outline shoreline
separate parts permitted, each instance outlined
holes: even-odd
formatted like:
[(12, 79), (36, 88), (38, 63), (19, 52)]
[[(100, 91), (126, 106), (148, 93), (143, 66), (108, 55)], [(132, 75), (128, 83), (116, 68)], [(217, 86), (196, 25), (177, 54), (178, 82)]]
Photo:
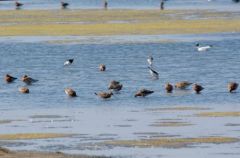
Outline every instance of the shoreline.
[(239, 12), (224, 12), (205, 10), (167, 10), (165, 11), (155, 10), (79, 10), (19, 10), (17, 11), (0, 11), (0, 36), (76, 36), (96, 36), (119, 35), (144, 35), (167, 34), (202, 34), (209, 33), (232, 32), (240, 32), (240, 18), (238, 18)]
[(47, 152), (29, 151), (13, 151), (6, 148), (0, 147), (0, 157), (3, 158), (47, 158), (45, 157), (50, 158), (107, 158), (103, 156), (95, 156), (79, 155), (75, 155), (65, 154), (61, 152)]

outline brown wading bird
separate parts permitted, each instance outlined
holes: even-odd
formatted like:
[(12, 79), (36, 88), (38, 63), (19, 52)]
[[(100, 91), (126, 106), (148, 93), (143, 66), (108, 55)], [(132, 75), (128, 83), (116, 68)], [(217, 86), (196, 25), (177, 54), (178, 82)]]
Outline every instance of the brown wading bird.
[(181, 89), (185, 89), (189, 87), (192, 83), (191, 83), (187, 81), (183, 81), (179, 82), (175, 84), (175, 88)]
[(165, 89), (167, 93), (172, 93), (173, 87), (170, 83), (168, 83), (165, 85)]
[(135, 95), (135, 97), (144, 97), (153, 93), (155, 92), (150, 90), (144, 89), (140, 89), (142, 90), (137, 91)]
[(77, 95), (75, 91), (73, 89), (69, 88), (65, 88), (65, 90), (64, 90), (67, 95), (71, 97), (77, 97)]
[(110, 97), (114, 94), (111, 92), (98, 92), (100, 93), (96, 93), (94, 94), (104, 99), (112, 98)]
[(120, 84), (120, 82), (114, 80), (112, 81), (111, 81), (108, 87), (109, 91), (110, 90), (120, 91), (122, 88), (122, 84)]
[(6, 74), (4, 79), (6, 79), (4, 80), (8, 83), (11, 83), (15, 81), (17, 78), (14, 77), (8, 74)]
[(200, 94), (200, 92), (204, 89), (201, 85), (197, 84), (194, 84), (193, 86), (193, 90), (197, 93), (195, 94)]
[(19, 90), (19, 92), (24, 93), (29, 93), (30, 92), (28, 88), (26, 87), (20, 87)]
[(238, 83), (234, 82), (230, 82), (229, 84), (228, 82), (228, 91), (231, 93), (236, 90), (237, 90), (238, 86)]
[(33, 83), (39, 81), (37, 80), (32, 78), (26, 75), (24, 75), (21, 80), (25, 83), (29, 85)]
[(104, 64), (100, 64), (99, 67), (100, 72), (101, 71), (105, 71), (106, 70), (106, 66)]

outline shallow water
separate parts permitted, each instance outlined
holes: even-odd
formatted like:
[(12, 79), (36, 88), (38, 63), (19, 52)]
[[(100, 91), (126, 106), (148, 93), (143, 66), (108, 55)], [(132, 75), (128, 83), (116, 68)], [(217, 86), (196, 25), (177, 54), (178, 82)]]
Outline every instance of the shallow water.
[[(0, 124), (0, 134), (13, 133), (66, 133), (77, 134), (72, 137), (52, 139), (10, 141), (0, 143), (7, 147), (18, 150), (23, 149), (29, 150), (60, 151), (71, 153), (80, 153), (102, 155), (138, 157), (156, 157), (160, 155), (164, 157), (194, 156), (197, 151), (201, 150), (201, 154), (196, 157), (205, 157), (211, 155), (211, 157), (239, 157), (239, 151), (240, 143), (224, 144), (198, 144), (190, 148), (173, 149), (157, 148), (135, 148), (102, 146), (95, 143), (111, 140), (155, 138), (160, 137), (181, 137), (224, 136), (240, 138), (239, 132), (240, 126), (226, 126), (239, 123), (239, 117), (221, 117), (217, 118), (201, 117), (195, 117), (196, 113), (207, 111), (240, 111), (239, 97), (240, 93), (228, 94), (226, 86), (229, 81), (239, 82), (240, 53), (239, 48), (240, 36), (237, 32), (229, 34), (190, 35), (160, 36), (118, 36), (92, 37), (74, 37), (88, 41), (83, 44), (81, 42), (56, 44), (49, 42), (55, 39), (48, 37), (20, 37), (7, 37), (1, 38), (0, 77), (8, 73), (19, 78), (25, 74), (40, 80), (29, 87), (31, 93), (26, 95), (18, 93), (18, 86), (25, 86), (19, 79), (15, 83), (7, 84), (2, 80), (0, 83), (1, 87), (0, 120), (13, 120), (9, 123)], [(186, 91), (175, 91), (171, 94), (166, 94), (163, 87), (166, 82), (174, 83), (182, 80), (186, 80), (202, 84), (205, 88), (201, 95), (194, 94), (190, 89)], [(123, 85), (123, 90), (108, 100), (102, 100), (95, 96), (93, 92), (106, 91), (108, 83), (112, 80), (119, 80)], [(159, 80), (151, 80), (147, 67), (146, 58), (151, 54), (154, 58), (154, 69), (159, 72)], [(171, 127), (153, 126), (152, 124), (169, 120), (191, 124), (189, 126)], [(154, 94), (144, 98), (134, 98), (134, 93), (142, 87), (154, 90)], [(210, 108), (205, 110), (156, 110), (160, 107), (174, 107), (183, 106)], [(214, 45), (210, 51), (200, 53), (196, 51), (195, 46), (196, 42)], [(75, 98), (68, 98), (64, 92), (64, 87), (72, 87), (76, 90), (79, 97)], [(69, 58), (75, 58), (74, 63), (68, 67), (63, 67), (63, 62)], [(98, 66), (101, 62), (107, 65), (107, 72), (98, 72)], [(55, 40), (65, 40), (72, 37), (60, 37)], [(161, 42), (161, 38), (168, 41), (170, 37), (171, 42)], [(143, 37), (142, 41), (134, 40)], [(21, 38), (26, 40), (21, 42)]]
[[(239, 11), (240, 3), (234, 3), (230, 0), (176, 0), (169, 0), (165, 2), (165, 8), (168, 9), (211, 9), (227, 11)], [(115, 9), (119, 8), (128, 9), (158, 9), (159, 7), (159, 1), (161, 0), (109, 0), (109, 8)], [(23, 9), (58, 9), (60, 6), (59, 0), (37, 0), (39, 1), (31, 0), (21, 0), (20, 2), (24, 3), (24, 5)], [(102, 8), (103, 4), (102, 0), (64, 0), (70, 4), (69, 8), (74, 9), (93, 9)], [(7, 9), (11, 9), (9, 10), (15, 9), (14, 2), (4, 1), (0, 3), (0, 9), (6, 10)]]

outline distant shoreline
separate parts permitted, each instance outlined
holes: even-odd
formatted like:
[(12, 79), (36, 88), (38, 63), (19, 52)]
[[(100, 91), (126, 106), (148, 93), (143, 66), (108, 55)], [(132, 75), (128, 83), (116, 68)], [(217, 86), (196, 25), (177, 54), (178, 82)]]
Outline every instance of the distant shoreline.
[(82, 36), (93, 36), (116, 35), (145, 35), (168, 34), (198, 34), (211, 33), (234, 32), (240, 32), (240, 20), (239, 16), (240, 12), (226, 12), (206, 10), (166, 10), (162, 11), (158, 10), (120, 10), (116, 9), (107, 11), (98, 9), (86, 10), (75, 10), (24, 10), (0, 11), (0, 36), (69, 36), (73, 35)]
[(50, 158), (107, 158), (103, 156), (95, 156), (77, 155), (72, 155), (66, 154), (59, 152), (46, 152), (28, 151), (12, 151), (6, 148), (4, 148), (0, 147), (0, 157), (3, 158), (47, 158), (45, 157)]

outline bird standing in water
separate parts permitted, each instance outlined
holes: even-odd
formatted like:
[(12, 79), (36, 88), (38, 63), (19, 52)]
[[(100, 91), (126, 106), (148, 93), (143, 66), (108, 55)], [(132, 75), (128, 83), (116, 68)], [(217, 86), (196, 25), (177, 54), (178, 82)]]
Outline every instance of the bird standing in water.
[(165, 89), (167, 93), (172, 93), (173, 87), (170, 83), (168, 83), (165, 85)]
[(238, 86), (238, 83), (234, 82), (230, 82), (229, 84), (228, 82), (228, 91), (231, 93), (236, 90), (237, 90)]
[(204, 89), (201, 85), (197, 84), (194, 84), (193, 86), (193, 90), (197, 93), (195, 94), (200, 94), (200, 92)]
[(110, 90), (120, 91), (122, 88), (122, 84), (120, 84), (120, 82), (114, 80), (112, 81), (111, 81), (108, 87), (109, 91)]
[(77, 97), (77, 95), (75, 91), (71, 88), (65, 88), (65, 90), (64, 90), (66, 94), (70, 97)]
[(12, 76), (8, 74), (6, 74), (4, 80), (5, 78), (5, 80), (7, 83), (11, 83), (15, 81), (17, 78)]
[(199, 42), (198, 44), (197, 42), (196, 47), (199, 52), (208, 51), (211, 47), (212, 49), (212, 45), (200, 46)]
[(108, 1), (106, 0), (104, 0), (104, 9), (106, 9), (107, 11), (108, 7)]
[(150, 67), (148, 67), (150, 73), (153, 79), (155, 80), (159, 79), (159, 75), (158, 72), (157, 72)]
[(38, 80), (32, 78), (26, 75), (24, 75), (21, 80), (28, 85), (32, 85), (31, 84), (38, 81)]
[(98, 92), (100, 93), (95, 93), (95, 95), (99, 96), (101, 98), (105, 99), (112, 98), (110, 97), (114, 94), (111, 92)]
[(21, 8), (24, 4), (17, 1), (15, 3), (16, 9), (21, 9)]
[(160, 5), (160, 9), (163, 10), (164, 10), (164, 1), (166, 0), (161, 0)]
[(151, 56), (149, 56), (147, 60), (148, 63), (151, 68), (153, 64), (153, 57)]
[(67, 66), (72, 64), (74, 60), (75, 59), (69, 59), (64, 62), (64, 66)]
[(135, 93), (135, 97), (144, 97), (149, 95), (155, 92), (150, 90), (145, 89), (141, 89)]
[(66, 9), (69, 5), (69, 3), (61, 1), (61, 3), (62, 9)]

